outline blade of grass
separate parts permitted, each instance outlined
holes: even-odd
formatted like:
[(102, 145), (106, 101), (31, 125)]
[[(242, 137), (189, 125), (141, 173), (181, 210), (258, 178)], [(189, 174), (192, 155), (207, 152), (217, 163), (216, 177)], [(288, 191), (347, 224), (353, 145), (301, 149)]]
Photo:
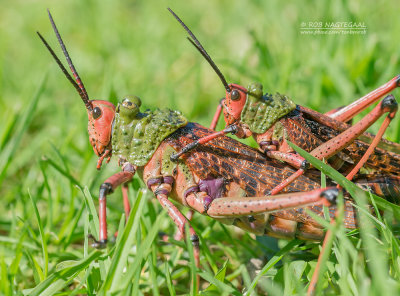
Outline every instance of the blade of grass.
[(197, 294), (198, 287), (197, 284), (198, 284), (197, 279), (198, 281), (196, 274), (197, 274), (196, 269), (196, 265), (194, 255), (194, 248), (193, 246), (190, 237), (189, 224), (188, 222), (185, 226), (185, 232), (186, 244), (188, 252), (189, 258), (190, 276), (191, 280), (190, 291), (190, 295), (194, 295)]
[(43, 280), (46, 276), (47, 278), (48, 268), (48, 254), (47, 243), (43, 229), (43, 228), (40, 216), (35, 202), (28, 189), (28, 194), (30, 198), (35, 214), (39, 228), (39, 230), (41, 238), (42, 245), (43, 259), (43, 274), (44, 278), (40, 279)]
[[(226, 260), (219, 271), (216, 273), (215, 278), (216, 279), (222, 282), (226, 281), (225, 280), (226, 271), (228, 264), (228, 260)], [(204, 291), (208, 291), (217, 290), (217, 287), (212, 284), (211, 285), (204, 290)]]
[(171, 276), (169, 268), (168, 263), (169, 262), (165, 261), (164, 266), (164, 271), (166, 276), (166, 280), (169, 292), (169, 293), (171, 296), (175, 296), (176, 294), (174, 286), (171, 279)]
[[(376, 242), (376, 228), (374, 228), (370, 218), (362, 211), (359, 211), (360, 226), (361, 225), (360, 230), (360, 234), (362, 238), (362, 242), (365, 248), (365, 252), (367, 257), (367, 264), (369, 265), (370, 269), (374, 271), (371, 275), (372, 280), (375, 293), (382, 293), (382, 295), (391, 295), (396, 294), (393, 289), (393, 286), (386, 280), (390, 278), (388, 270), (389, 270), (384, 254), (388, 251)], [(356, 203), (363, 209), (367, 210), (367, 204), (363, 198), (359, 198)]]
[(157, 255), (156, 246), (153, 244), (151, 247), (152, 250), (148, 256), (148, 260), (147, 260), (149, 268), (150, 275), (150, 279), (152, 290), (152, 294), (155, 296), (159, 296), (160, 294), (159, 290), (158, 288), (159, 284), (157, 281), (157, 272), (156, 274), (157, 265), (156, 267), (157, 261)]
[(274, 256), (273, 256), (253, 280), (248, 291), (246, 291), (245, 295), (251, 295), (257, 284), (257, 283), (261, 277), (277, 263), (282, 259), (284, 255), (285, 255), (291, 250), (302, 243), (302, 241), (298, 240), (292, 240), (284, 247)]
[(55, 272), (33, 289), (28, 292), (30, 296), (47, 296), (53, 295), (57, 292), (64, 288), (68, 283), (74, 279), (77, 274), (85, 269), (91, 263), (102, 255), (102, 252), (96, 250), (87, 257), (77, 262), (73, 265), (60, 270)]
[[(99, 237), (99, 220), (95, 207), (93, 200), (93, 199), (87, 186), (86, 185), (83, 191), (78, 185), (77, 187), (82, 193), (85, 199), (85, 203), (87, 208), (89, 222), (90, 233), (94, 235), (97, 240)], [(107, 261), (105, 260), (99, 262), (101, 277), (102, 280), (104, 280), (107, 272), (106, 269), (106, 265)]]
[(211, 284), (219, 289), (219, 293), (227, 293), (230, 295), (243, 295), (238, 290), (223, 282), (222, 282), (216, 278), (215, 277), (215, 276), (207, 272), (201, 271), (197, 272), (200, 276)]
[[(147, 236), (140, 245), (140, 249), (138, 250), (133, 263), (128, 269), (121, 280), (121, 283), (119, 287), (115, 287), (125, 291), (128, 287), (134, 276), (138, 271), (141, 265), (143, 260), (151, 250), (150, 246), (156, 237), (161, 223), (165, 217), (166, 212), (164, 210), (157, 218), (154, 224), (147, 235)], [(115, 292), (114, 290), (109, 292)]]
[(47, 79), (47, 74), (45, 74), (41, 80), (38, 87), (36, 92), (33, 97), (28, 107), (25, 111), (23, 115), (20, 119), (20, 123), (15, 133), (4, 149), (3, 148), (0, 154), (0, 187), (6, 175), (7, 169), (10, 164), (14, 158), (14, 155), (17, 151), (18, 147), (25, 132), (31, 123), (38, 103), (39, 99), (43, 93), (44, 89), (44, 85)]
[(123, 233), (117, 245), (112, 259), (111, 264), (102, 288), (103, 291), (114, 290), (119, 289), (120, 282), (123, 277), (123, 271), (127, 263), (127, 259), (134, 241), (140, 220), (140, 214), (142, 211), (144, 205), (143, 192), (139, 190), (135, 203), (132, 208), (127, 222)]
[(84, 187), (69, 173), (69, 172), (62, 168), (51, 159), (46, 157), (47, 156), (43, 156), (41, 161), (45, 162), (49, 164), (54, 168), (60, 173), (64, 176), (69, 179), (71, 183), (79, 187), (80, 189)]

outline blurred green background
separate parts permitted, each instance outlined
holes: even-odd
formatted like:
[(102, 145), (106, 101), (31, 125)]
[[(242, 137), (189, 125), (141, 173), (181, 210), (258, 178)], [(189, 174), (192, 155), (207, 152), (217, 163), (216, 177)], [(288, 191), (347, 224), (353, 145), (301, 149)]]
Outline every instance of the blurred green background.
[[(346, 104), (386, 82), (400, 72), (400, 50), (399, 41), (400, 23), (397, 1), (345, 1), (325, 2), (299, 1), (295, 2), (222, 0), (218, 1), (46, 1), (23, 0), (8, 1), (0, 0), (0, 190), (2, 214), (0, 218), (0, 232), (3, 242), (10, 240), (35, 241), (40, 246), (37, 227), (33, 226), (22, 239), (21, 228), (24, 220), (36, 225), (28, 192), (33, 196), (45, 225), (46, 236), (54, 254), (61, 250), (75, 253), (68, 243), (60, 243), (64, 237), (82, 239), (83, 223), (80, 219), (72, 230), (70, 223), (83, 203), (81, 193), (75, 188), (71, 178), (90, 189), (93, 195), (97, 197), (97, 188), (106, 177), (117, 171), (116, 163), (106, 166), (100, 173), (95, 170), (96, 158), (89, 143), (86, 130), (87, 120), (83, 105), (75, 90), (65, 78), (37, 36), (35, 31), (40, 31), (64, 62), (62, 54), (48, 19), (46, 9), (50, 9), (74, 63), (92, 99), (106, 99), (115, 103), (126, 94), (134, 94), (142, 98), (144, 108), (167, 107), (180, 110), (191, 120), (209, 126), (218, 101), (225, 93), (218, 78), (201, 56), (186, 39), (187, 34), (165, 8), (170, 6), (193, 31), (230, 82), (246, 85), (253, 81), (262, 81), (265, 91), (285, 93), (298, 103), (323, 112)], [(367, 27), (366, 35), (300, 35), (301, 23), (320, 22), (363, 22)], [(27, 262), (26, 269), (16, 270), (14, 275), (20, 276), (17, 282), (19, 288), (32, 287), (36, 284)], [(122, 207), (119, 196), (110, 199), (110, 224), (118, 224)], [(8, 267), (15, 255), (15, 245), (4, 244), (0, 249), (0, 262)], [(400, 120), (396, 118), (386, 136), (395, 142), (400, 140)], [(49, 159), (64, 171), (68, 178), (49, 164)], [(52, 266), (63, 260), (53, 257)], [(26, 282), (20, 277), (27, 271)], [(37, 105), (34, 98), (38, 92)], [(43, 80), (42, 90), (38, 90)], [(21, 252), (23, 258), (29, 256)]]

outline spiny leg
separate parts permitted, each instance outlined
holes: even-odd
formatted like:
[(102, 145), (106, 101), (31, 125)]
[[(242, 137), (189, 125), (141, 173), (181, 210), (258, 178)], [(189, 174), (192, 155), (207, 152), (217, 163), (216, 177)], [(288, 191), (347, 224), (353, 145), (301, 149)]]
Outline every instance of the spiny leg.
[[(309, 153), (313, 156), (321, 160), (323, 159), (327, 159), (343, 149), (347, 146), (359, 136), (368, 128), (380, 117), (385, 113), (389, 113), (388, 118), (389, 122), (385, 121), (382, 128), (380, 128), (380, 132), (383, 133), (390, 121), (393, 117), (397, 109), (397, 103), (393, 95), (389, 95), (382, 100), (375, 108), (360, 121), (356, 124), (332, 139), (322, 144)], [(305, 172), (305, 168), (301, 168), (271, 191), (271, 195), (275, 195), (300, 176)], [(380, 137), (376, 140), (375, 147), (382, 136), (381, 134)], [(374, 150), (371, 148), (370, 153)], [(367, 159), (365, 157), (364, 163)]]
[[(159, 185), (155, 184), (150, 186), (152, 191), (156, 196), (163, 208), (167, 210), (168, 214), (183, 235), (185, 232), (185, 225), (188, 224), (189, 226), (190, 238), (193, 246), (193, 250), (196, 268), (200, 268), (200, 258), (199, 239), (196, 233), (192, 227), (189, 222), (179, 210), (168, 198), (168, 196), (172, 188), (172, 179), (170, 183), (162, 183)], [(199, 277), (197, 274), (197, 286), (199, 283)], [(198, 285), (197, 288), (198, 291)]]
[(213, 201), (206, 213), (211, 217), (227, 217), (253, 215), (272, 212), (294, 208), (303, 207), (313, 205), (321, 205), (330, 206), (335, 203), (338, 192), (337, 188), (331, 187), (333, 188), (322, 188), (307, 192), (299, 192), (282, 194), (275, 196), (249, 197), (244, 198), (236, 197), (230, 197), (218, 198)]
[(90, 237), (94, 239), (93, 247), (98, 248), (105, 248), (107, 241), (107, 232), (106, 209), (106, 199), (107, 195), (111, 193), (120, 185), (126, 182), (131, 180), (134, 176), (135, 170), (132, 166), (125, 166), (125, 170), (117, 173), (107, 179), (103, 183), (100, 187), (99, 196), (99, 241), (95, 240), (92, 236)]
[(378, 100), (378, 99), (387, 94), (400, 85), (400, 74), (383, 85), (359, 99), (349, 105), (342, 108), (333, 113), (329, 112), (325, 114), (339, 121), (346, 122), (353, 118), (353, 117), (372, 104)]
[[(167, 211), (170, 217), (174, 222), (177, 226), (181, 233), (183, 234), (185, 230), (185, 224), (190, 223), (183, 215), (175, 206), (172, 202), (168, 200), (167, 195), (163, 194), (157, 194), (156, 196), (160, 203)], [(199, 243), (199, 239), (191, 225), (189, 228), (190, 234), (190, 238), (192, 242), (194, 250), (194, 255), (196, 267), (200, 267), (200, 256)]]

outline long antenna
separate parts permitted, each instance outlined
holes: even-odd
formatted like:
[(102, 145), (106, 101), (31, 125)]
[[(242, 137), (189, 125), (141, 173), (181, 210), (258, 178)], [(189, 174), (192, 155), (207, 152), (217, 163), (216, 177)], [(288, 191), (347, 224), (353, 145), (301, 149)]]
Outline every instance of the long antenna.
[(207, 61), (214, 70), (219, 77), (225, 88), (229, 93), (231, 90), (224, 76), (220, 70), (211, 58), (198, 40), (192, 32), (178, 16), (169, 8), (167, 8), (169, 11), (182, 26), (190, 36), (191, 37), (187, 37), (188, 39), (202, 55)]
[(81, 91), (78, 85), (73, 78), (68, 72), (67, 70), (62, 63), (50, 46), (41, 34), (38, 31), (36, 32), (41, 40), (44, 44), (59, 66), (66, 77), (76, 89), (78, 92), (79, 94)]
[(73, 64), (71, 59), (66, 48), (62, 39), (49, 10), (48, 11), (49, 18), (59, 43), (69, 66), (75, 79), (75, 82), (54, 52), (38, 31), (37, 33), (40, 38), (55, 60), (67, 78), (73, 85), (77, 90), (85, 105), (88, 110), (92, 111), (93, 107), (83, 83), (81, 80), (79, 75)]

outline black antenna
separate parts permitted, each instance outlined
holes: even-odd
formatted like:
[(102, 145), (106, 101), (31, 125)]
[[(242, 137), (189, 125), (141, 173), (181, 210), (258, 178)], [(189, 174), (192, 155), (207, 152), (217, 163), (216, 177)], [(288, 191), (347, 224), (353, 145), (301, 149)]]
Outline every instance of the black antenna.
[(188, 39), (202, 55), (207, 61), (214, 70), (219, 77), (224, 86), (228, 93), (229, 91), (230, 93), (231, 89), (222, 73), (217, 66), (213, 61), (201, 44), (192, 32), (178, 16), (169, 8), (167, 8), (170, 12), (175, 18), (182, 26), (190, 36), (191, 37), (187, 37)]
[(85, 105), (88, 110), (92, 111), (93, 107), (83, 83), (81, 80), (79, 75), (74, 66), (66, 48), (61, 37), (49, 10), (47, 10), (51, 24), (61, 47), (65, 57), (75, 79), (75, 82), (73, 79), (49, 45), (41, 35), (38, 31), (37, 33), (40, 38), (55, 60), (67, 78), (74, 86), (77, 90)]
[(59, 66), (66, 77), (76, 89), (80, 94), (81, 90), (78, 85), (69, 73), (55, 53), (47, 42), (41, 34), (38, 31), (36, 32), (41, 40), (44, 44)]

